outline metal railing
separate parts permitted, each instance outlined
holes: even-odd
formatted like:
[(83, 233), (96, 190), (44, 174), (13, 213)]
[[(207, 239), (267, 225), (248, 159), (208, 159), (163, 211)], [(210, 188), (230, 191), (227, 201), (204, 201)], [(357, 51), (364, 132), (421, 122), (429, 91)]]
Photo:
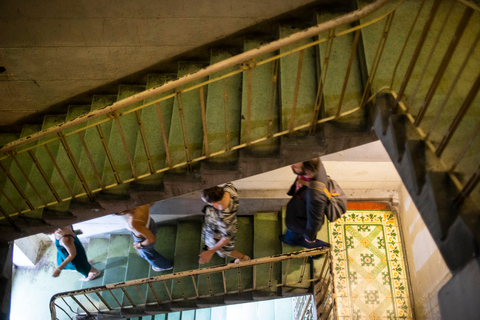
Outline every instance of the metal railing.
[[(6, 219), (14, 226), (13, 216), (85, 196), (93, 201), (95, 193), (176, 168), (188, 166), (201, 160), (252, 145), (299, 130), (314, 129), (317, 124), (333, 120), (359, 110), (367, 102), (367, 97), (357, 108), (341, 112), (339, 107), (335, 115), (320, 118), (323, 86), (321, 81), (318, 88), (316, 103), (311, 108), (311, 120), (299, 125), (295, 125), (296, 97), (291, 110), (288, 129), (273, 132), (274, 118), (265, 121), (270, 128), (267, 134), (260, 136), (252, 134), (251, 121), (251, 100), (253, 71), (263, 66), (275, 64), (284, 57), (299, 54), (299, 69), (297, 75), (299, 80), (301, 75), (302, 54), (306, 49), (327, 41), (331, 43), (335, 39), (354, 31), (358, 34), (359, 26), (336, 34), (335, 28), (355, 21), (370, 14), (384, 5), (387, 0), (379, 0), (362, 9), (321, 24), (291, 36), (243, 53), (156, 88), (150, 89), (84, 115), (62, 124), (28, 136), (3, 146), (0, 150), (0, 170), (11, 187), (1, 190), (0, 212), (4, 215), (0, 219)], [(204, 90), (210, 84), (242, 74), (246, 80), (247, 92), (247, 106), (245, 131), (243, 141), (237, 141), (233, 144), (226, 142), (224, 147), (219, 150), (209, 149), (208, 130), (206, 126)], [(193, 94), (199, 96), (201, 101), (197, 114), (203, 128), (203, 141), (199, 151), (192, 148), (191, 136), (186, 126), (185, 113), (194, 110), (181, 102), (184, 96)], [(148, 165), (148, 172), (137, 172), (131, 149), (127, 144), (124, 132), (124, 120), (136, 125), (142, 141), (144, 156)], [(151, 147), (152, 143), (145, 135), (142, 113), (147, 112), (158, 119), (157, 128), (163, 142), (163, 160), (156, 163), (152, 162)], [(182, 143), (177, 145), (171, 145), (165, 125), (169, 121), (163, 117), (163, 106), (168, 103), (174, 104), (180, 120)], [(115, 158), (106, 138), (108, 126), (113, 126), (123, 148), (121, 157)], [(306, 39), (312, 42), (269, 58), (261, 58), (266, 54)], [(92, 153), (93, 149), (104, 154), (108, 173), (102, 173), (103, 168), (94, 163)], [(33, 183), (30, 173), (22, 167), (31, 167), (38, 180)], [(93, 129), (96, 137), (85, 139), (87, 129)], [(316, 40), (311, 38), (327, 31), (328, 37)], [(88, 159), (83, 166), (79, 164), (79, 153)], [(53, 166), (51, 177), (43, 168), (47, 166)], [(296, 83), (297, 93), (301, 82), (297, 79)], [(272, 84), (276, 84), (276, 76), (272, 76)], [(209, 80), (203, 81), (205, 76), (211, 76)], [(63, 163), (59, 163), (58, 157), (63, 159)], [(56, 158), (53, 149), (58, 150)], [(218, 72), (228, 72), (219, 76)], [(122, 170), (129, 173), (122, 174)]]
[(312, 295), (305, 295), (307, 296), (292, 297), (294, 306), (293, 309), (294, 320), (311, 320), (316, 319), (313, 307), (312, 299), (313, 301)]
[[(52, 320), (58, 319), (60, 313), (72, 320), (75, 315), (91, 316), (97, 314), (113, 314), (128, 317), (145, 315), (146, 310), (151, 314), (166, 312), (177, 303), (184, 308), (195, 308), (197, 304), (224, 304), (215, 298), (229, 296), (241, 296), (250, 293), (259, 295), (263, 297), (276, 296), (281, 291), (283, 295), (301, 295), (312, 291), (313, 285), (318, 282), (331, 282), (332, 276), (330, 250), (320, 249), (310, 249), (308, 250), (257, 259), (244, 262), (200, 269), (142, 279), (128, 281), (55, 294), (51, 299), (50, 306)], [(329, 313), (336, 312), (334, 299), (333, 285), (321, 287), (328, 292), (321, 292), (316, 294), (325, 297), (322, 303), (330, 305)], [(314, 272), (310, 269), (309, 257), (326, 253), (321, 270)]]
[[(443, 168), (435, 169), (447, 171), (460, 192), (454, 203), (459, 207), (464, 200), (470, 196), (474, 190), (479, 194), (478, 185), (480, 178), (480, 163), (479, 137), (480, 127), (479, 108), (480, 98), (478, 94), (480, 87), (480, 60), (477, 49), (480, 38), (480, 7), (474, 3), (466, 0), (450, 1), (424, 1), (420, 4), (418, 12), (411, 26), (396, 64), (389, 89), (395, 99), (395, 108), (391, 111), (404, 113), (415, 127), (427, 146), (439, 159)], [(406, 63), (407, 68), (404, 77), (396, 76), (396, 72), (406, 54), (408, 45), (414, 46), (413, 52)], [(395, 93), (393, 84), (395, 80), (401, 80), (401, 85)], [(418, 39), (412, 39), (416, 27), (421, 28)], [(418, 18), (422, 14), (428, 14), (422, 25)], [(479, 206), (478, 198), (474, 197), (477, 206)], [(426, 4), (430, 5), (429, 11)]]
[[(477, 93), (480, 87), (479, 58), (475, 53), (480, 36), (478, 24), (479, 7), (469, 0), (446, 1), (426, 0), (421, 2), (404, 0), (394, 1), (379, 0), (361, 9), (209, 66), (197, 72), (129, 97), (60, 125), (18, 140), (1, 148), (0, 170), (11, 187), (1, 190), (0, 213), (15, 227), (11, 217), (80, 197), (94, 198), (96, 193), (176, 168), (187, 167), (199, 161), (253, 145), (300, 130), (313, 132), (318, 124), (341, 119), (360, 110), (373, 100), (377, 92), (386, 91), (395, 96), (397, 109), (406, 114), (430, 148), (441, 160), (444, 170), (449, 172), (459, 191), (458, 204), (478, 190), (480, 171), (478, 164), (478, 134), (480, 127)], [(208, 85), (224, 82), (237, 76), (243, 76), (246, 105), (241, 135), (232, 139), (228, 121), (228, 101), (224, 104), (225, 121), (224, 146), (213, 148), (206, 113), (205, 97)], [(291, 76), (295, 79), (293, 99), (282, 119), (283, 125), (276, 126), (278, 119), (273, 111), (261, 124), (267, 129), (260, 133), (252, 128), (252, 94), (254, 90), (255, 70), (267, 66), (272, 70), (269, 111), (279, 103), (275, 99), (279, 73), (278, 63), (287, 58), (297, 59), (297, 68)], [(320, 53), (320, 74), (317, 81), (314, 103), (302, 111), (306, 117), (299, 117), (299, 92), (303, 85), (302, 74), (308, 72), (302, 67), (307, 50), (320, 45)], [(353, 37), (350, 55), (342, 64), (346, 65), (345, 74), (334, 74), (344, 79), (342, 89), (334, 103), (326, 101), (327, 76), (332, 72), (332, 46), (349, 35)], [(365, 61), (358, 63), (367, 69), (360, 98), (356, 106), (347, 108), (345, 101), (351, 78), (354, 63), (360, 55), (361, 50)], [(126, 125), (135, 127), (141, 141), (144, 163), (148, 164), (143, 172), (138, 171), (133, 154), (124, 133)], [(161, 160), (155, 160), (152, 154), (152, 141), (146, 136), (143, 112), (157, 119), (158, 140), (162, 141)], [(179, 143), (173, 143), (166, 126), (170, 121), (164, 117), (166, 105), (172, 106), (179, 120), (174, 124), (181, 129)], [(107, 140), (106, 126), (112, 126), (120, 142), (121, 155), (115, 158)], [(202, 127), (199, 132), (189, 132), (186, 114), (193, 114)], [(107, 164), (104, 169), (95, 164), (91, 155), (93, 149), (104, 154)], [(183, 103), (185, 96), (197, 96), (199, 106), (191, 106)], [(63, 158), (65, 163), (59, 163), (52, 153), (54, 147)], [(38, 180), (32, 181), (30, 173), (22, 168), (30, 165)], [(46, 173), (44, 161), (54, 168), (52, 176)], [(87, 129), (92, 129), (96, 137), (85, 139)], [(63, 173), (67, 168), (74, 174), (73, 178)], [(381, 7), (384, 12), (377, 17), (372, 17)], [(89, 160), (79, 165), (79, 155)], [(201, 135), (201, 142), (191, 140)], [(287, 51), (276, 54), (282, 48)]]

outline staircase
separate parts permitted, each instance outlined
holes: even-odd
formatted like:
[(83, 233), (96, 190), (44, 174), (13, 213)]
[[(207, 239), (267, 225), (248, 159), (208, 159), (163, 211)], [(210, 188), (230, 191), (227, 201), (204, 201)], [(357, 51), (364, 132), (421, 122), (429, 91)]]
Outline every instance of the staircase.
[[(215, 254), (208, 264), (199, 265), (198, 256), (204, 246), (200, 239), (202, 222), (193, 220), (181, 221), (174, 225), (160, 225), (157, 234), (156, 249), (174, 263), (174, 270), (160, 273), (154, 272), (149, 264), (136, 253), (130, 234), (107, 234), (102, 237), (90, 239), (87, 248), (87, 256), (92, 259), (95, 267), (103, 270), (102, 276), (89, 282), (76, 282), (77, 287), (73, 297), (60, 293), (52, 297), (52, 305), (57, 319), (73, 315), (70, 310), (76, 310), (80, 315), (89, 312), (91, 317), (114, 319), (174, 319), (180, 315), (189, 319), (210, 319), (210, 315), (214, 312), (211, 307), (300, 295), (311, 294), (313, 289), (314, 279), (329, 279), (329, 258), (325, 262), (326, 254), (315, 260), (305, 258), (273, 261), (270, 256), (290, 253), (303, 249), (283, 244), (279, 241), (278, 236), (285, 227), (283, 223), (285, 211), (281, 212), (263, 212), (252, 215), (238, 217), (238, 228), (236, 249), (252, 257), (253, 260), (239, 264), (230, 264), (232, 258), (221, 258)], [(275, 317), (275, 310), (282, 306), (271, 300), (265, 309), (259, 305), (267, 319), (287, 319), (289, 314), (291, 320), (293, 309), (284, 308), (286, 314)], [(221, 267), (225, 270), (215, 273), (200, 273), (216, 267)], [(126, 286), (121, 289), (115, 284), (124, 285), (126, 281), (137, 280), (134, 285)], [(144, 280), (151, 280), (159, 275), (161, 281), (146, 284)], [(264, 260), (263, 264), (259, 264), (253, 269), (247, 265)], [(319, 236), (326, 238), (326, 227)], [(182, 272), (184, 277), (173, 277)]]
[[(280, 24), (277, 33), (246, 36), (242, 45), (234, 48), (212, 48), (211, 56), (178, 63), (177, 74), (165, 73), (146, 75), (146, 82), (120, 86), (115, 95), (94, 95), (91, 105), (69, 106), (63, 120), (58, 116), (47, 116), (42, 124), (25, 125), (20, 133), (1, 134), (0, 184), (1, 240), (8, 240), (190, 192), (221, 183), (274, 169), (285, 165), (356, 146), (380, 138), (391, 157), (450, 269), (456, 275), (440, 297), (446, 300), (442, 312), (449, 313), (465, 310), (460, 299), (453, 309), (448, 297), (462, 297), (461, 286), (470, 286), (468, 273), (480, 274), (477, 256), (480, 243), (480, 171), (478, 96), (480, 86), (478, 45), (480, 8), (474, 2), (465, 0), (447, 1), (356, 1), (360, 12), (348, 13), (337, 10), (319, 10), (303, 21)], [(369, 130), (373, 123), (376, 135)]]
[[(365, 108), (338, 120), (332, 125), (323, 123), (362, 104), (360, 76), (358, 66), (365, 63), (353, 51), (350, 58), (354, 62), (347, 72), (352, 75), (344, 90), (339, 90), (339, 80), (331, 75), (345, 71), (345, 61), (350, 55), (332, 57), (327, 78), (320, 71), (322, 62), (329, 59), (323, 55), (326, 37), (315, 35), (328, 28), (323, 26), (297, 42), (295, 34), (306, 27), (345, 15), (345, 11), (313, 14), (307, 22), (280, 23), (275, 35), (252, 35), (244, 38), (242, 48), (213, 48), (208, 61), (179, 61), (176, 74), (148, 74), (144, 84), (120, 85), (115, 95), (94, 95), (90, 105), (69, 105), (65, 115), (47, 115), (42, 124), (25, 125), (20, 134), (0, 134), (1, 152), (0, 167), (0, 227), (2, 240), (10, 240), (23, 236), (49, 230), (55, 227), (127, 209), (273, 169), (375, 140), (375, 135), (368, 130), (370, 121)], [(337, 37), (333, 49), (341, 52), (352, 46), (352, 37)], [(358, 15), (348, 14), (335, 24), (343, 31), (349, 28)], [(378, 8), (382, 2), (367, 6), (362, 12), (366, 14)], [(290, 39), (273, 45), (266, 43), (277, 37)], [(338, 94), (342, 95), (341, 111), (334, 102)], [(258, 46), (263, 46), (262, 53), (256, 53)], [(298, 45), (310, 46), (299, 51)], [(322, 94), (317, 94), (320, 86)]]

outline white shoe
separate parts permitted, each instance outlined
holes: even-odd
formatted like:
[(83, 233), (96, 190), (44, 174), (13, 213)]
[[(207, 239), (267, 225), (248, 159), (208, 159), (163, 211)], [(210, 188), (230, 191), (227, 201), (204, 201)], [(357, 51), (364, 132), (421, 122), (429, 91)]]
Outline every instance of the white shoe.
[(246, 255), (244, 255), (241, 259), (237, 259), (233, 262), (236, 263), (238, 263), (243, 261), (247, 261), (250, 260), (250, 257)]
[(153, 266), (152, 265), (152, 270), (156, 272), (160, 272), (169, 270), (173, 269), (173, 266), (169, 268), (165, 268), (165, 269)]

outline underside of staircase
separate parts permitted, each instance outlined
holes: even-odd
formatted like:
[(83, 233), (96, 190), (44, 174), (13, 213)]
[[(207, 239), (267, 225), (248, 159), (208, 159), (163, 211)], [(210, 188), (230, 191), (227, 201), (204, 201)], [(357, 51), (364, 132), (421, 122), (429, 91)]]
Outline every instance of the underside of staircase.
[[(340, 21), (347, 11), (341, 8), (323, 7), (300, 20), (288, 19), (276, 22), (274, 33), (243, 34), (239, 46), (213, 46), (208, 56), (199, 56), (189, 61), (178, 61), (176, 71), (146, 74), (136, 82), (119, 86), (116, 93), (93, 95), (91, 104), (65, 106), (65, 114), (46, 116), (42, 123), (26, 124), (20, 133), (1, 134), (0, 182), (1, 186), (0, 205), (4, 217), (0, 222), (0, 239), (9, 240), (180, 195), (363, 144), (380, 138), (389, 154), (454, 277), (442, 290), (440, 297), (444, 316), (462, 311), (460, 287), (471, 286), (470, 279), (479, 279), (478, 249), (480, 244), (479, 104), (479, 7), (472, 1), (428, 1), (390, 1), (380, 10), (336, 25), (335, 30), (324, 26)], [(285, 46), (275, 46), (295, 33), (318, 24), (317, 33)], [(357, 6), (364, 9), (381, 1), (358, 1)], [(54, 133), (49, 136), (35, 133), (53, 127)], [(453, 296), (459, 298), (453, 309), (447, 301)], [(254, 51), (272, 47), (256, 57)], [(20, 138), (23, 143), (15, 147), (15, 141)], [(351, 29), (366, 24), (357, 30)]]
[[(265, 172), (294, 163), (357, 146), (377, 139), (371, 128), (368, 108), (364, 108), (340, 120), (321, 124), (235, 150), (228, 151), (235, 147), (308, 122), (317, 106), (317, 120), (336, 114), (336, 96), (341, 93), (342, 78), (329, 78), (325, 84), (323, 97), (316, 97), (325, 43), (306, 49), (302, 56), (301, 75), (297, 72), (299, 64), (299, 53), (294, 54), (254, 69), (248, 69), (248, 62), (244, 71), (228, 78), (203, 86), (200, 94), (196, 91), (184, 91), (189, 87), (236, 70), (233, 66), (173, 90), (169, 90), (115, 111), (30, 142), (42, 130), (65, 127), (80, 119), (89, 119), (91, 115), (138, 93), (167, 84), (245, 51), (252, 50), (276, 38), (284, 38), (307, 27), (340, 16), (346, 12), (340, 8), (326, 13), (310, 14), (307, 20), (277, 21), (276, 34), (249, 34), (242, 37), (243, 47), (213, 47), (208, 62), (202, 55), (193, 61), (179, 61), (177, 73), (146, 74), (137, 84), (120, 85), (116, 94), (94, 95), (90, 105), (68, 105), (63, 115), (46, 115), (42, 124), (25, 124), (21, 133), (5, 133), (0, 135), (0, 144), (4, 145), (0, 181), (3, 191), (0, 197), (0, 204), (3, 217), (0, 222), (1, 240), (11, 240), (40, 232), (49, 232), (54, 228), (117, 212), (199, 190), (203, 188)], [(352, 54), (351, 78), (345, 85), (343, 110), (348, 110), (361, 104), (365, 78), (365, 62), (358, 47)], [(349, 58), (352, 38), (344, 37), (333, 47), (338, 54), (331, 58), (330, 73), (345, 72), (344, 60)], [(132, 109), (169, 95), (175, 96), (152, 106), (127, 113)], [(9, 149), (9, 143), (19, 138), (26, 143), (21, 147)], [(288, 51), (288, 46), (259, 58), (266, 59)], [(295, 122), (289, 121), (291, 114), (295, 114)], [(204, 155), (205, 159), (189, 162)], [(158, 172), (163, 167), (171, 170)]]

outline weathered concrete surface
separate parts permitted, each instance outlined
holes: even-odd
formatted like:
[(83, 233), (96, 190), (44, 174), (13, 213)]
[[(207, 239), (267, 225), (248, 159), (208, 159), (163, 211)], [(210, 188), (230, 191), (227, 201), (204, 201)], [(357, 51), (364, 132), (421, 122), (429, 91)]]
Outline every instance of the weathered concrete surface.
[[(76, 96), (153, 66), (160, 62), (227, 36), (252, 25), (309, 4), (313, 0), (217, 1), (168, 0), (162, 1), (120, 1), (110, 2), (86, 0), (77, 2), (54, 0), (44, 4), (32, 0), (0, 1), (0, 66), (6, 69), (0, 75), (0, 126), (9, 125), (25, 117)], [(329, 3), (325, 0), (315, 2)]]

